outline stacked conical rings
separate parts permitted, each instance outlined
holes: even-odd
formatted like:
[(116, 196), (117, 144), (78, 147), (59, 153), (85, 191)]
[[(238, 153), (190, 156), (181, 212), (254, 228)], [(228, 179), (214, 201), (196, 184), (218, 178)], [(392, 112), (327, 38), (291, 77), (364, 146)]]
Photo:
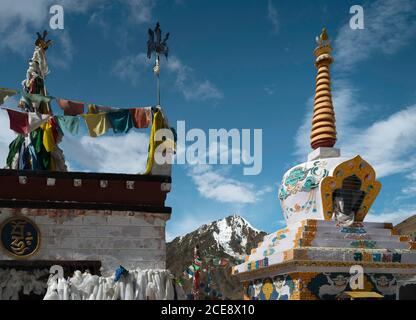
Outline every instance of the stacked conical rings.
[(334, 147), (336, 140), (336, 136), (335, 115), (332, 102), (330, 72), (329, 67), (333, 60), (330, 54), (332, 48), (328, 47), (321, 47), (314, 51), (316, 56), (317, 54), (316, 65), (318, 72), (316, 79), (316, 89), (314, 103), (314, 110), (312, 122), (311, 139), (311, 146), (314, 150), (320, 147)]

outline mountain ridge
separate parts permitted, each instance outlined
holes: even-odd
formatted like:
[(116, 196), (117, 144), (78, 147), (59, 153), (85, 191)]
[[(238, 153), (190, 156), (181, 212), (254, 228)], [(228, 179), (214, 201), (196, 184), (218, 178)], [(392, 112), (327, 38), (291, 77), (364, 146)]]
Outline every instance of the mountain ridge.
[[(250, 254), (252, 248), (257, 247), (258, 242), (260, 242), (267, 233), (253, 227), (247, 220), (238, 215), (234, 214), (207, 224), (202, 225), (193, 231), (181, 236), (175, 238), (167, 244), (167, 267), (175, 276), (184, 278), (184, 288), (186, 292), (190, 292), (192, 281), (184, 277), (183, 272), (193, 263), (193, 249), (197, 244), (200, 249), (200, 254), (203, 261), (201, 268), (201, 284), (205, 285), (210, 282), (212, 291), (220, 292), (224, 298), (239, 299), (243, 298), (243, 289), (241, 284), (236, 278), (231, 275), (231, 266), (243, 260), (245, 255)], [(219, 261), (228, 262), (222, 266), (214, 265), (212, 257), (215, 257)], [(212, 281), (208, 280), (208, 270), (212, 270), (210, 271)], [(199, 292), (205, 292), (203, 287)]]

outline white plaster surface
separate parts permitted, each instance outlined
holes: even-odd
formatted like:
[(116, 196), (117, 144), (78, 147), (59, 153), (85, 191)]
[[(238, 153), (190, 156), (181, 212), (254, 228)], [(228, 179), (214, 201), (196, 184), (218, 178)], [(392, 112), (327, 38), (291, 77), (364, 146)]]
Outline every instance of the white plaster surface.
[[(104, 274), (112, 273), (120, 264), (129, 269), (165, 269), (166, 263), (165, 224), (170, 215), (162, 214), (155, 214), (136, 212), (115, 212), (100, 210), (67, 210), (31, 209), (9, 209), (1, 208), (0, 213), (0, 224), (6, 219), (14, 215), (22, 215), (35, 222), (41, 233), (41, 243), (38, 252), (26, 259), (33, 260), (101, 260)], [(4, 250), (0, 250), (0, 260), (12, 260), (15, 259)]]

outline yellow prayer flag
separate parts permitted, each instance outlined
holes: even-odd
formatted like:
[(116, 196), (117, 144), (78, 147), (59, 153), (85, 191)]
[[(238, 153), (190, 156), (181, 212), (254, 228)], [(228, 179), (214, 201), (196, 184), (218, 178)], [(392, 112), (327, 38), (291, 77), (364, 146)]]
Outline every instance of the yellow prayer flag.
[(108, 131), (111, 126), (111, 125), (106, 114), (107, 113), (99, 113), (97, 114), (83, 114), (82, 116), (84, 119), (88, 128), (89, 133), (91, 137), (96, 137), (100, 136), (104, 134)]
[(48, 122), (41, 126), (43, 130), (43, 143), (45, 148), (47, 152), (50, 152), (54, 150), (56, 143), (54, 138), (52, 125)]
[(155, 141), (155, 135), (158, 130), (164, 128), (165, 126), (165, 121), (162, 113), (159, 109), (154, 115), (152, 125), (150, 138), (149, 142), (149, 146), (147, 164), (145, 171), (142, 175), (146, 175), (150, 174), (153, 166), (154, 160), (154, 156), (155, 150), (160, 143), (163, 143), (160, 141)]

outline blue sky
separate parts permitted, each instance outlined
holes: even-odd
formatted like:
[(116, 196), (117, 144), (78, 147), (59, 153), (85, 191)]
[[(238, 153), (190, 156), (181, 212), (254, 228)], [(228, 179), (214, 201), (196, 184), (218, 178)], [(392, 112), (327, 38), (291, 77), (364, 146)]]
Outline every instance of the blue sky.
[[(416, 73), (416, 3), (412, 1), (280, 1), (276, 0), (214, 1), (177, 0), (61, 1), (55, 0), (23, 1), (1, 0), (0, 25), (0, 87), (19, 88), (27, 70), (27, 60), (31, 57), (35, 32), (47, 28), (55, 44), (47, 53), (51, 73), (46, 80), (48, 91), (55, 96), (116, 107), (145, 106), (155, 104), (155, 83), (150, 63), (144, 58), (147, 29), (160, 20), (163, 31), (171, 32), (169, 61), (162, 60), (162, 104), (173, 126), (179, 120), (185, 120), (187, 128), (263, 129), (263, 170), (258, 176), (243, 176), (241, 166), (216, 166), (205, 168), (178, 165), (173, 168), (173, 187), (166, 204), (174, 208), (167, 229), (168, 238), (190, 231), (202, 224), (232, 214), (238, 214), (249, 220), (255, 227), (271, 232), (284, 225), (276, 192), (282, 176), (287, 169), (305, 160), (310, 148), (308, 139), (316, 72), (313, 62), (314, 40), (323, 26), (327, 27), (334, 49), (335, 62), (332, 69), (334, 99), (337, 121), (338, 145), (346, 155), (360, 154), (375, 166), (383, 187), (367, 220), (398, 222), (416, 213)], [(66, 135), (62, 144), (69, 166), (73, 170), (112, 172), (137, 172), (143, 169), (146, 159), (148, 131), (135, 131), (123, 136), (105, 136), (94, 140), (85, 135), (74, 137)], [(49, 30), (49, 7), (54, 4), (63, 4), (65, 11), (65, 30)], [(9, 130), (6, 115), (4, 111), (0, 115), (0, 156), (2, 166), (13, 134)], [(358, 3), (364, 7), (365, 30), (349, 29), (350, 7)]]

